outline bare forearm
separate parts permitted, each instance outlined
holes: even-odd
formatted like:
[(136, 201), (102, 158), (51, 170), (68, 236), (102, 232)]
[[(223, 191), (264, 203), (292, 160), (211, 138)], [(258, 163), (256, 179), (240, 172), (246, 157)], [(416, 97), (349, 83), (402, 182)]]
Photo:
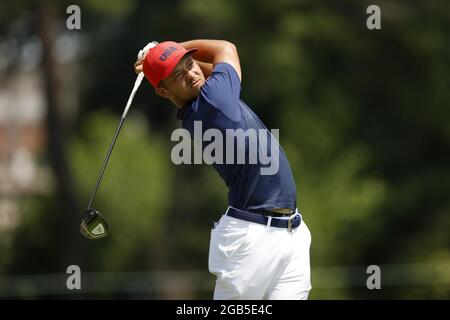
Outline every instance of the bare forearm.
[(210, 63), (203, 62), (196, 60), (195, 61), (197, 62), (201, 69), (205, 77), (205, 78), (209, 77), (213, 70), (213, 65)]
[[(185, 49), (190, 49), (195, 48), (199, 50), (191, 55), (194, 60), (196, 60), (205, 76), (208, 77), (211, 73), (216, 64), (223, 62), (231, 64), (237, 72), (240, 79), (241, 79), (241, 69), (238, 54), (235, 45), (227, 41), (221, 40), (203, 40), (193, 40), (180, 43)], [(142, 66), (144, 58), (139, 58), (134, 65), (135, 71), (138, 74), (143, 71)]]
[(199, 40), (193, 40), (180, 43), (184, 48), (189, 49), (195, 48), (199, 50), (192, 54), (192, 58), (198, 61), (212, 64), (213, 68), (217, 63), (225, 62), (231, 64), (239, 75), (239, 78), (241, 78), (241, 71), (239, 59), (237, 51), (235, 45), (230, 42), (222, 40), (209, 40), (201, 39)]
[(233, 44), (226, 41), (220, 40), (211, 40), (202, 39), (198, 40), (193, 40), (180, 43), (184, 48), (188, 49), (196, 48), (199, 50), (191, 56), (196, 60), (202, 62), (210, 63), (214, 63), (215, 58), (229, 46)]
[(192, 54), (192, 56), (196, 61), (199, 65), (202, 71), (206, 78), (210, 75), (214, 67), (213, 62), (213, 56), (219, 45), (222, 45), (223, 41), (217, 40), (193, 40), (179, 43), (188, 50), (192, 48), (199, 49), (196, 53)]

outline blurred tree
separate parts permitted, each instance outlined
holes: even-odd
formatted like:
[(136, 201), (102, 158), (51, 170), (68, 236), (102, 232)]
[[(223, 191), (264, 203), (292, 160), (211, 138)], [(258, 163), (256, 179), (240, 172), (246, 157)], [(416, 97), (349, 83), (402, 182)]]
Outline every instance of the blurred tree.
[[(149, 132), (145, 119), (140, 116), (139, 111), (135, 110), (127, 118), (123, 131), (119, 137), (93, 207), (103, 212), (110, 225), (111, 235), (107, 241), (91, 242), (90, 247), (90, 261), (87, 265), (104, 270), (117, 270), (138, 269), (144, 266), (156, 268), (166, 267), (164, 261), (165, 251), (163, 243), (171, 238), (164, 234), (165, 229), (164, 225), (169, 222), (166, 217), (171, 199), (172, 175), (169, 169), (170, 153), (158, 134)], [(102, 112), (90, 116), (83, 124), (80, 137), (71, 145), (70, 152), (73, 171), (79, 182), (79, 194), (88, 199), (104, 156), (119, 119)]]
[(69, 168), (66, 154), (64, 144), (66, 134), (60, 111), (61, 107), (60, 103), (61, 95), (57, 71), (57, 61), (54, 56), (54, 50), (55, 8), (50, 1), (40, 1), (38, 11), (38, 32), (43, 50), (43, 66), (44, 84), (47, 107), (48, 149), (49, 159), (55, 175), (56, 185), (56, 199), (58, 208), (53, 216), (52, 229), (55, 234), (59, 235), (61, 241), (53, 242), (55, 247), (54, 258), (57, 260), (56, 267), (63, 270), (68, 266), (64, 263), (70, 258), (76, 260), (80, 260), (80, 252), (75, 240), (78, 236), (72, 227), (78, 223), (81, 207), (74, 188), (72, 174)]

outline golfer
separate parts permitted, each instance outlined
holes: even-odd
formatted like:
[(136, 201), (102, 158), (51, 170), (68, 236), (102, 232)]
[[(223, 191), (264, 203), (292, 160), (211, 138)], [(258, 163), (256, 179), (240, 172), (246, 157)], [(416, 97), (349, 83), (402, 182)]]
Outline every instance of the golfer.
[[(286, 155), (272, 135), (268, 133), (268, 151), (277, 148), (277, 169), (275, 173), (262, 174), (263, 162), (254, 163), (234, 161), (224, 161), (211, 164), (228, 186), (228, 207), (211, 231), (209, 255), (209, 271), (217, 277), (214, 292), (214, 299), (250, 299), (254, 300), (269, 299), (307, 299), (311, 289), (310, 272), (310, 254), (311, 234), (297, 207), (295, 182)], [(194, 122), (201, 122), (203, 130), (216, 129), (225, 134), (229, 130), (264, 130), (269, 131), (255, 113), (240, 98), (242, 74), (236, 46), (229, 42), (220, 40), (194, 40), (181, 43), (169, 41), (163, 42), (150, 49), (134, 66), (136, 73), (143, 72), (157, 95), (169, 100), (178, 108), (177, 117), (193, 137)], [(249, 138), (243, 147), (248, 159), (251, 142)], [(235, 139), (236, 148), (242, 148)], [(264, 143), (259, 137), (258, 146)]]

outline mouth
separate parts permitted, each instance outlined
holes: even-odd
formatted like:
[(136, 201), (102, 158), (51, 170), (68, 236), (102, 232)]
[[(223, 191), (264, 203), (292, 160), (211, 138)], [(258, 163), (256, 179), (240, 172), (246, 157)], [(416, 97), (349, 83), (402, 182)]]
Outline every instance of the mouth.
[(194, 81), (191, 86), (192, 87), (198, 86), (200, 83), (200, 79), (198, 79)]

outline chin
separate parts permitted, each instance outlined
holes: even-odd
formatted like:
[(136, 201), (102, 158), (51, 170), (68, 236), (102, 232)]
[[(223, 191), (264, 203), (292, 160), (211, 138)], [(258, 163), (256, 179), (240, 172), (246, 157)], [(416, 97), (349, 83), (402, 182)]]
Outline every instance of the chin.
[(193, 94), (196, 96), (194, 97), (198, 97), (198, 96), (201, 90), (201, 88), (203, 84), (197, 87), (194, 87), (193, 90)]

